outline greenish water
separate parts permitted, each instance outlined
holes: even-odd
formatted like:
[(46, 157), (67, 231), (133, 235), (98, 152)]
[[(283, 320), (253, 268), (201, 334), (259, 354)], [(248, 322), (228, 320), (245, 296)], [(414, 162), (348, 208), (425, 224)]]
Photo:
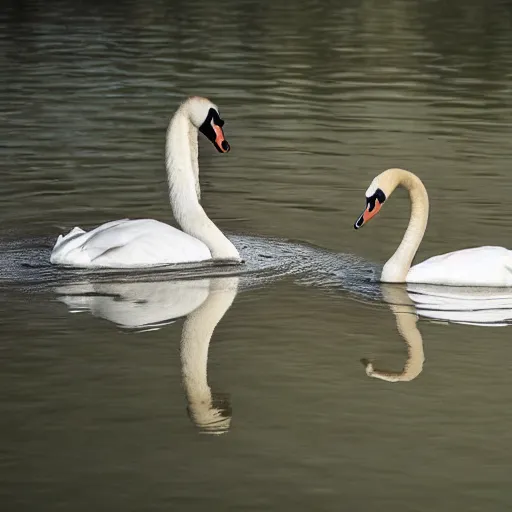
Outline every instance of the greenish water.
[[(410, 382), (391, 383), (367, 377), (359, 359), (374, 359), (376, 367), (400, 372), (409, 355), (395, 323), (411, 319), (389, 306), (390, 296), (369, 282), (349, 283), (351, 277), (386, 261), (400, 240), (410, 211), (406, 195), (397, 193), (376, 222), (356, 233), (352, 226), (364, 205), (364, 192), (376, 173), (396, 165), (417, 172), (430, 192), (431, 216), (418, 259), (473, 245), (511, 245), (509, 226), (512, 142), (512, 7), (509, 2), (398, 0), (384, 3), (370, 0), (301, 3), (238, 1), (65, 2), (9, 2), (0, 8), (0, 172), (2, 177), (1, 228), (4, 240), (24, 242), (3, 251), (0, 321), (0, 504), (5, 511), (78, 510), (305, 510), (502, 511), (512, 504), (509, 481), (512, 414), (508, 411), (511, 377), (505, 362), (512, 357), (509, 329), (437, 323), (421, 318), (417, 325), (423, 339), (424, 370)], [(162, 154), (168, 118), (185, 96), (206, 95), (219, 105), (232, 151), (220, 156), (203, 140), (199, 141), (203, 205), (219, 227), (249, 246), (249, 264), (258, 269), (267, 258), (280, 268), (267, 279), (203, 277), (204, 281), (113, 282), (93, 283), (84, 278), (62, 284), (47, 267), (48, 247), (58, 234), (77, 225), (87, 228), (120, 217), (149, 217), (171, 222)], [(280, 245), (270, 237), (286, 238), (307, 245)], [(210, 328), (216, 323), (208, 353), (208, 393), (205, 370)], [(359, 255), (364, 263), (336, 253)]]

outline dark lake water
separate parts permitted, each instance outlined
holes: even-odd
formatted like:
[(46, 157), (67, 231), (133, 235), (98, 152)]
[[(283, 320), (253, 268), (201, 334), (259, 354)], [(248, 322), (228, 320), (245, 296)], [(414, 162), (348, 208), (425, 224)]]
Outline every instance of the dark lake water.
[[(398, 245), (410, 213), (407, 194), (397, 192), (378, 220), (357, 233), (352, 226), (364, 206), (364, 192), (375, 175), (389, 167), (402, 167), (418, 173), (429, 191), (432, 214), (417, 260), (464, 247), (493, 244), (511, 247), (512, 77), (512, 3), (507, 1), (359, 0), (284, 2), (173, 0), (10, 1), (0, 6), (0, 302), (0, 506), (4, 511), (117, 510), (134, 511), (203, 510), (500, 511), (512, 506), (510, 481), (512, 437), (510, 403), (512, 345), (509, 328), (486, 325), (511, 323), (506, 300), (488, 315), (472, 311), (457, 320), (486, 326), (431, 321), (452, 317), (413, 306), (414, 294), (400, 287), (379, 287), (374, 275)], [(200, 139), (201, 200), (210, 217), (231, 236), (248, 261), (238, 277), (228, 267), (207, 271), (142, 275), (78, 273), (51, 268), (47, 262), (55, 237), (77, 225), (87, 229), (113, 219), (148, 217), (172, 223), (164, 166), (166, 124), (181, 100), (192, 94), (207, 96), (219, 106), (232, 152), (221, 156), (204, 140)], [(382, 379), (369, 378), (361, 361), (370, 361)]]

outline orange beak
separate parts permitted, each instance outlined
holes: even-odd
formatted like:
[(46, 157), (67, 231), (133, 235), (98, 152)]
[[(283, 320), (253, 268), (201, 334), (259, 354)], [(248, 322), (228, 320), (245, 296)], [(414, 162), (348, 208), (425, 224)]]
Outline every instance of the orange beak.
[(380, 210), (382, 205), (377, 198), (374, 205), (370, 212), (371, 205), (368, 203), (366, 208), (359, 217), (355, 223), (354, 226), (355, 229), (359, 229), (361, 227), (375, 216)]
[(230, 148), (230, 147), (224, 136), (224, 133), (221, 127), (213, 123), (212, 122), (212, 126), (214, 130), (215, 134), (215, 144), (219, 151), (223, 153), (229, 152)]

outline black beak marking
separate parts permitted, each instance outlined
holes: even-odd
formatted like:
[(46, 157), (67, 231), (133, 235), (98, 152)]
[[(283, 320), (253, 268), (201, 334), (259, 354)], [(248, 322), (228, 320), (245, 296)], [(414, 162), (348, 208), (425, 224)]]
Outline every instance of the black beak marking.
[(224, 139), (221, 144), (222, 147), (219, 147), (216, 142), (216, 138), (217, 136), (213, 127), (213, 124), (222, 128), (224, 124), (224, 120), (220, 118), (218, 113), (214, 108), (210, 108), (207, 116), (203, 124), (199, 127), (199, 131), (215, 146), (218, 151), (222, 153), (230, 151), (230, 146), (228, 142)]

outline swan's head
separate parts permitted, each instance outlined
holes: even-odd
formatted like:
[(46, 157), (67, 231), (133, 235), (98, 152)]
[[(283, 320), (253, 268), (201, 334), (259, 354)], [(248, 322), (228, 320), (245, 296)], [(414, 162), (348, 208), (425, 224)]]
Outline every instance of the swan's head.
[(359, 229), (377, 214), (386, 200), (393, 192), (399, 183), (405, 170), (392, 168), (385, 171), (375, 177), (365, 193), (366, 203), (366, 207), (357, 220), (354, 225), (354, 229)]
[(210, 140), (219, 152), (224, 153), (230, 151), (230, 146), (225, 138), (223, 130), (224, 121), (220, 116), (219, 111), (216, 105), (206, 98), (194, 96), (188, 99), (184, 105), (191, 123), (204, 135)]
[(372, 182), (365, 194), (366, 202), (366, 207), (354, 224), (354, 228), (358, 229), (361, 227), (378, 213), (386, 200), (387, 196), (379, 182), (377, 177)]

